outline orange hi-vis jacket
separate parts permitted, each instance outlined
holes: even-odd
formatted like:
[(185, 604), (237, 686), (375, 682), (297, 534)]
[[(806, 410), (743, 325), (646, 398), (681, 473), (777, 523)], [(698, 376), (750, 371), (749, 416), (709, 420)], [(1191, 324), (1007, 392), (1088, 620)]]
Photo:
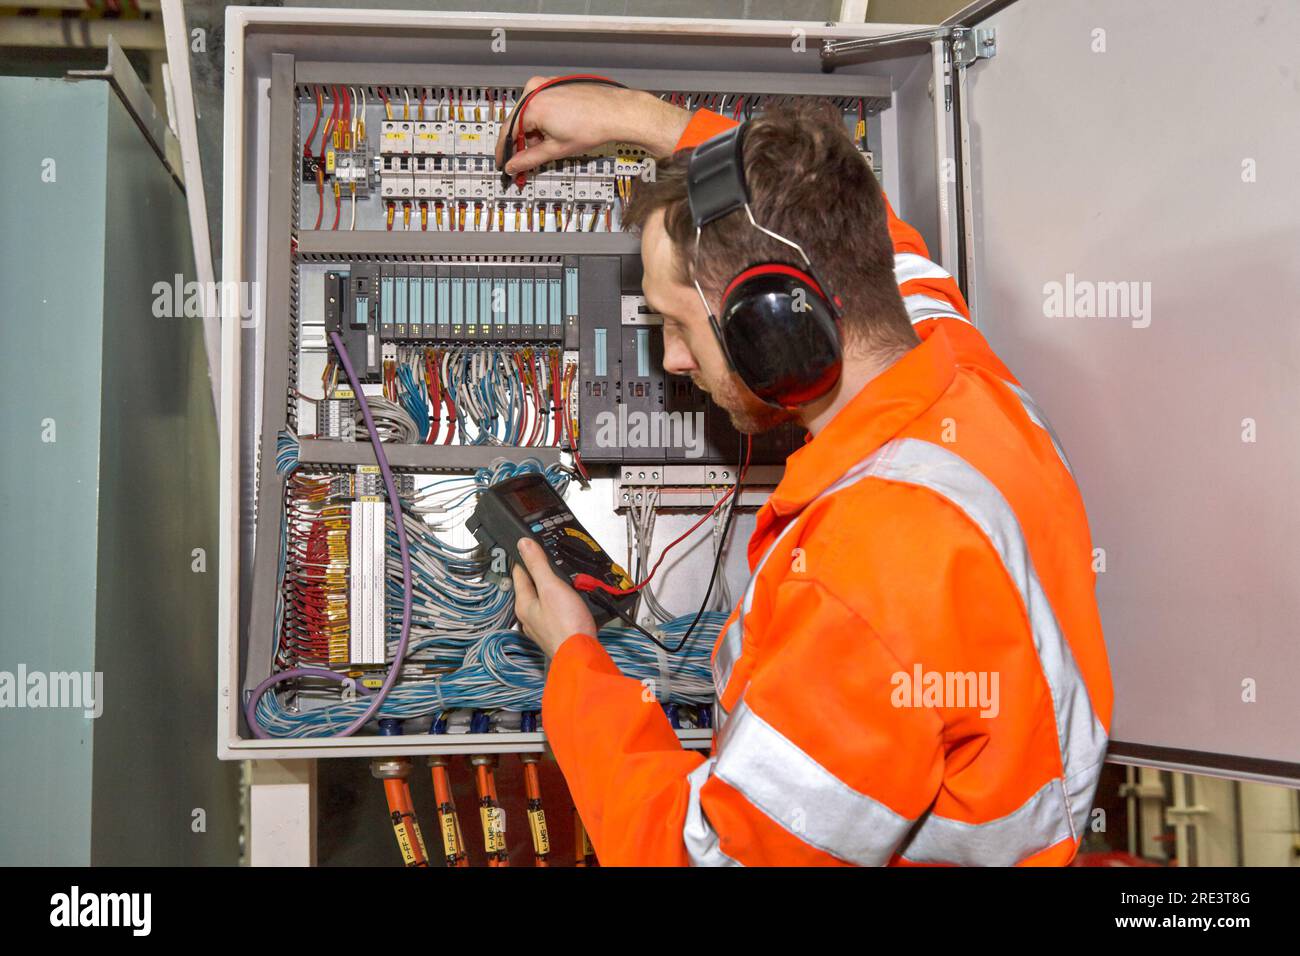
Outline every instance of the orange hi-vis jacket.
[[(782, 481), (759, 512), (748, 552), (753, 577), (715, 647), (712, 663), (718, 698), (715, 744), (709, 757), (682, 749), (659, 703), (645, 700), (641, 683), (621, 675), (597, 640), (574, 634), (552, 661), (542, 704), (545, 730), (601, 862), (612, 865), (1064, 865), (1074, 857), (1087, 826), (1111, 726), (1112, 688), (1096, 602), (1089, 528), (1069, 465), (1045, 418), (975, 329), (953, 278), (930, 260), (920, 235), (889, 212), (900, 291), (922, 342), (864, 387), (813, 439), (789, 457)], [(732, 123), (713, 113), (695, 114), (677, 147), (692, 147)]]

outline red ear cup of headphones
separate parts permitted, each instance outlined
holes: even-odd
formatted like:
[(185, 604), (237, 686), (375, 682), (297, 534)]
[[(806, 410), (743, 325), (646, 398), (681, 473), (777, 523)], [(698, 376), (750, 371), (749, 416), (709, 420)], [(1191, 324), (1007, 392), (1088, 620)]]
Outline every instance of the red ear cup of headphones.
[(737, 275), (724, 292), (722, 307), (715, 333), (732, 368), (754, 394), (770, 405), (792, 409), (825, 395), (838, 381), (843, 363), (836, 307), (825, 296), (820, 285), (810, 274), (786, 264), (770, 263), (752, 267)]

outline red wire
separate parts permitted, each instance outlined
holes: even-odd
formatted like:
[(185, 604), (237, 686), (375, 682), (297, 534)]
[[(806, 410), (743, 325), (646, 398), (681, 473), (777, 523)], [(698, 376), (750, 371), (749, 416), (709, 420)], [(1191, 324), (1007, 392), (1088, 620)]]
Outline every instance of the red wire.
[[(523, 121), (527, 105), (536, 94), (562, 81), (569, 82), (576, 80), (590, 80), (599, 81), (613, 85), (622, 85), (606, 77), (593, 74), (575, 74), (557, 77), (553, 77), (532, 90), (528, 95), (518, 102), (514, 121), (515, 149), (516, 155), (526, 149), (526, 140)], [(521, 189), (526, 183), (526, 174), (520, 173), (516, 178), (516, 183)]]
[(347, 87), (342, 87), (341, 90), (344, 100), (343, 118), (342, 122), (343, 128), (343, 143), (345, 149), (350, 149), (352, 145), (349, 138), (351, 134), (352, 100), (350, 92)]
[(321, 149), (320, 154), (321, 158), (325, 158), (328, 143), (332, 129), (336, 126), (338, 114), (339, 105), (334, 87), (331, 87), (331, 93), (334, 97), (330, 116), (326, 123), (322, 134)]
[(322, 169), (318, 166), (316, 170), (316, 176), (318, 199), (318, 211), (314, 227), (315, 231), (320, 229), (323, 216), (323, 198), (324, 194), (323, 173)]
[(426, 440), (426, 444), (436, 444), (438, 434), (441, 429), (441, 419), (442, 407), (440, 373), (440, 364), (436, 360), (436, 352), (425, 352), (426, 385), (432, 410), (432, 415), (429, 432)]
[[(589, 480), (590, 476), (582, 460), (575, 440), (571, 433), (572, 427), (570, 420), (568, 403), (566, 400), (564, 412), (566, 433), (575, 465), (584, 482)], [(570, 370), (576, 372), (576, 366), (571, 366)]]
[(323, 108), (323, 100), (319, 88), (316, 91), (316, 110), (314, 122), (310, 132), (303, 145), (303, 149), (304, 155), (309, 157), (312, 155), (311, 146), (319, 126), (322, 116)]
[(560, 360), (558, 351), (553, 351), (551, 357), (551, 380), (552, 390), (554, 443), (557, 447), (561, 444), (562, 428), (560, 413), (561, 409), (560, 401), (562, 392), (559, 364)]
[(443, 398), (447, 411), (448, 430), (443, 442), (444, 445), (450, 445), (456, 432), (456, 408), (449, 389), (443, 389)]
[(589, 575), (581, 574), (575, 576), (572, 583), (576, 590), (587, 591), (598, 589), (615, 596), (622, 596), (635, 593), (650, 583), (669, 551), (683, 540), (691, 535), (721, 507), (735, 491), (747, 474), (752, 450), (752, 437), (746, 434), (746, 452), (744, 462), (736, 481), (705, 515), (684, 533), (664, 548), (647, 576), (639, 583), (627, 589), (615, 588)]
[(528, 386), (533, 398), (533, 405), (537, 405), (537, 418), (533, 425), (533, 431), (528, 433), (528, 445), (536, 445), (546, 433), (546, 403), (542, 401), (542, 374), (537, 367), (537, 351), (528, 356), (529, 367), (533, 369), (532, 383)]

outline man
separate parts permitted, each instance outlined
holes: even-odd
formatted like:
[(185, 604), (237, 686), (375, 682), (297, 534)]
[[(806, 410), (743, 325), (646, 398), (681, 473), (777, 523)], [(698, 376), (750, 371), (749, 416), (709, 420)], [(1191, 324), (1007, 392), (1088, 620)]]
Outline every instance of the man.
[[(1040, 411), (975, 330), (953, 278), (930, 260), (919, 234), (896, 218), (837, 116), (781, 109), (754, 120), (744, 138), (744, 162), (755, 222), (801, 244), (821, 278), (842, 300), (843, 372), (831, 392), (792, 411), (759, 402), (728, 366), (693, 280), (716, 314), (726, 283), (755, 262), (800, 260), (735, 212), (703, 227), (697, 259), (682, 160), (659, 165), (657, 182), (642, 184), (627, 221), (641, 228), (646, 302), (664, 317), (665, 369), (692, 377), (745, 433), (756, 433), (793, 417), (812, 437), (788, 459), (783, 480), (759, 513), (748, 551), (753, 578), (713, 652), (720, 727), (710, 757), (682, 750), (660, 707), (618, 671), (600, 645), (583, 602), (530, 542), (519, 542), (525, 568), (515, 568), (516, 610), (524, 629), (552, 659), (543, 704), (544, 727), (602, 863), (618, 865), (1067, 864), (1086, 832), (1110, 723), (1112, 692), (1096, 603), (1087, 520), (1069, 465)], [(657, 156), (692, 148), (732, 123), (704, 110), (691, 115), (642, 92), (570, 84), (535, 95), (524, 120), (529, 146), (509, 161), (511, 174), (610, 140), (638, 143)]]

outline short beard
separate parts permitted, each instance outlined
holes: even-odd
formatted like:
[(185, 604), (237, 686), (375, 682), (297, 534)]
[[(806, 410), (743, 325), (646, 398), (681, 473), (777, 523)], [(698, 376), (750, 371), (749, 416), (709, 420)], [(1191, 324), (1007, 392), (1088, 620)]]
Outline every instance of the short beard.
[[(727, 412), (732, 426), (741, 434), (751, 435), (763, 433), (795, 418), (793, 411), (769, 405), (759, 399), (732, 373), (714, 389), (701, 389), (709, 393), (714, 403)], [(693, 375), (696, 387), (702, 387), (699, 379)]]

